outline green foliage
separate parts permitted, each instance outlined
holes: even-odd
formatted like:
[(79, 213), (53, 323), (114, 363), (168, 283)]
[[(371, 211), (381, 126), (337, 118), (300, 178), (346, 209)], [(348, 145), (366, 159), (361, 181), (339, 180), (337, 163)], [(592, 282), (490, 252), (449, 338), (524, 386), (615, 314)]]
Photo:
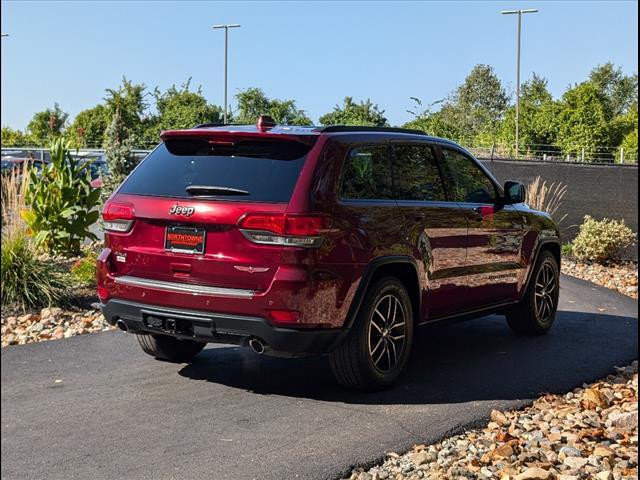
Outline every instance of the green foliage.
[[(136, 84), (123, 77), (122, 85), (116, 89), (107, 89), (105, 100), (108, 113), (108, 121), (112, 121), (117, 112), (120, 117), (119, 123), (129, 132), (129, 135), (141, 141), (144, 136), (145, 130), (149, 121), (145, 114), (148, 107), (146, 87), (144, 84)], [(108, 143), (109, 139), (105, 139), (105, 143)], [(158, 142), (156, 138), (153, 142)]]
[(64, 112), (56, 102), (53, 108), (49, 108), (41, 112), (35, 113), (27, 127), (27, 133), (30, 141), (34, 142), (34, 146), (44, 145), (61, 136), (67, 124), (68, 117), (68, 113)]
[[(448, 98), (438, 103), (443, 103), (440, 111), (432, 112), (428, 109), (420, 113), (414, 113), (417, 118), (404, 126), (410, 128), (419, 128), (430, 134), (456, 140), (463, 143), (479, 146), (484, 145), (491, 145), (495, 140), (500, 129), (500, 124), (508, 105), (509, 97), (491, 66), (479, 64), (475, 66), (462, 84), (458, 86)], [(419, 99), (412, 98), (420, 105)]]
[(64, 291), (64, 284), (51, 264), (41, 260), (23, 230), (9, 235), (2, 235), (1, 263), (2, 305), (16, 307), (24, 311), (33, 308), (43, 307), (58, 303), (62, 299)]
[[(521, 88), (520, 105), (519, 139), (522, 146), (521, 153), (526, 153), (526, 146), (552, 145), (556, 142), (558, 125), (557, 116), (560, 105), (554, 101), (547, 87), (548, 81), (534, 73), (532, 78), (524, 83)], [(501, 123), (499, 137), (501, 143), (507, 145), (515, 145), (515, 106), (510, 106), (506, 112), (504, 119)]]
[[(417, 118), (405, 124), (404, 127), (421, 130), (430, 135), (451, 139), (460, 139), (464, 135), (455, 120), (455, 116), (450, 105), (444, 105), (441, 110), (434, 112), (427, 109), (419, 113), (414, 113)], [(416, 98), (412, 99), (421, 107), (421, 101)]]
[(598, 221), (587, 215), (584, 219), (583, 223), (580, 227), (580, 231), (573, 243), (573, 254), (580, 260), (586, 260), (601, 263), (608, 261), (619, 261), (621, 257), (622, 252), (633, 245), (637, 236), (629, 227), (625, 225), (624, 220), (620, 221), (605, 219)]
[(91, 286), (96, 284), (96, 270), (97, 254), (92, 251), (88, 251), (86, 255), (72, 264), (70, 271), (72, 276), (79, 284)]
[(323, 125), (340, 125), (363, 126), (388, 126), (388, 122), (384, 115), (384, 110), (380, 110), (377, 104), (375, 104), (369, 99), (355, 104), (352, 97), (349, 96), (344, 98), (343, 106), (336, 105), (333, 111), (320, 117), (319, 122)]
[(94, 107), (82, 111), (75, 117), (73, 122), (67, 130), (67, 137), (70, 143), (73, 148), (86, 148), (101, 147), (104, 142), (105, 131), (110, 121), (110, 116), (109, 111), (105, 105), (99, 104)]
[(475, 66), (462, 84), (457, 89), (449, 102), (452, 107), (452, 114), (459, 124), (464, 136), (470, 138), (474, 138), (481, 134), (488, 134), (492, 138), (497, 131), (498, 123), (502, 118), (507, 107), (509, 98), (496, 74), (491, 66), (479, 64)]
[(155, 127), (159, 133), (162, 130), (191, 128), (199, 124), (206, 123), (222, 122), (222, 109), (217, 106), (209, 104), (203, 96), (200, 86), (195, 92), (190, 91), (190, 79), (178, 89), (174, 85), (165, 92), (161, 93), (158, 88), (155, 89), (154, 96), (158, 113), (158, 118)]
[(105, 154), (109, 175), (103, 179), (103, 184), (101, 188), (101, 196), (103, 200), (106, 200), (136, 166), (136, 162), (132, 152), (133, 147), (135, 143), (135, 138), (127, 127), (118, 109), (114, 114), (112, 121), (106, 131)]
[(569, 242), (562, 245), (561, 252), (563, 256), (569, 256), (573, 254), (573, 247), (572, 243)]
[(638, 130), (637, 128), (627, 134), (623, 140), (621, 146), (623, 148), (626, 161), (637, 160), (638, 158)]
[(16, 147), (29, 146), (29, 139), (27, 135), (22, 131), (17, 129), (13, 129), (7, 126), (3, 126), (1, 132), (1, 147)]
[(606, 101), (599, 90), (593, 84), (586, 82), (566, 91), (562, 98), (561, 108), (558, 113), (558, 134), (557, 143), (565, 153), (580, 154), (583, 147), (587, 152), (595, 151), (600, 146), (608, 145), (609, 137), (609, 124), (607, 120)]
[(77, 253), (84, 238), (97, 238), (88, 228), (97, 221), (100, 190), (91, 188), (88, 162), (83, 164), (73, 159), (63, 138), (59, 138), (51, 145), (51, 162), (42, 169), (42, 175), (38, 177), (35, 170), (30, 171), (30, 180), (25, 196), (25, 202), (29, 208), (21, 214), (34, 237), (36, 245), (57, 254)]
[(260, 88), (249, 88), (238, 93), (236, 97), (238, 104), (238, 110), (236, 118), (233, 119), (234, 123), (243, 124), (255, 124), (257, 117), (262, 114), (271, 116), (277, 123), (285, 125), (312, 125), (311, 119), (305, 115), (304, 110), (298, 109), (294, 100), (287, 100), (269, 99)]
[(608, 118), (612, 118), (619, 115), (626, 113), (635, 105), (637, 110), (638, 96), (638, 75), (625, 76), (622, 72), (621, 68), (616, 68), (613, 63), (609, 62), (603, 65), (599, 65), (592, 70), (589, 76), (589, 82), (595, 86), (604, 99)]

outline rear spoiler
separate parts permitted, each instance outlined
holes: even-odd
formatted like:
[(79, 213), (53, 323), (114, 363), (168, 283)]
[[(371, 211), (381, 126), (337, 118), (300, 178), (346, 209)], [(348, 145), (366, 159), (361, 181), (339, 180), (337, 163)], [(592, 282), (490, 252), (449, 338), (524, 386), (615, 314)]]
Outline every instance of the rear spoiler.
[(261, 140), (285, 140), (297, 142), (306, 145), (313, 145), (320, 134), (312, 135), (307, 134), (299, 135), (279, 129), (274, 129), (267, 131), (251, 131), (212, 129), (203, 128), (202, 129), (169, 130), (161, 132), (160, 137), (163, 141), (180, 138), (181, 139), (190, 138), (202, 140), (210, 139), (214, 141), (234, 143), (242, 139)]

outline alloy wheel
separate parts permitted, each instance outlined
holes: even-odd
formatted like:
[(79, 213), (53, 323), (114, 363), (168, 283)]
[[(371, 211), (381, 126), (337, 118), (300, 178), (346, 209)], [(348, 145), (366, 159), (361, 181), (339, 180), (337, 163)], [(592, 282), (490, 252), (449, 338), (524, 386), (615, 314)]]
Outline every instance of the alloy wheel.
[(405, 349), (406, 327), (406, 316), (400, 299), (390, 294), (381, 298), (374, 308), (368, 327), (368, 342), (369, 354), (375, 368), (381, 372), (387, 372), (393, 369), (401, 359)]
[(544, 263), (541, 267), (536, 278), (535, 291), (535, 303), (536, 315), (539, 321), (544, 324), (548, 323), (552, 318), (554, 313), (557, 283), (556, 280), (556, 275), (552, 265), (548, 263)]

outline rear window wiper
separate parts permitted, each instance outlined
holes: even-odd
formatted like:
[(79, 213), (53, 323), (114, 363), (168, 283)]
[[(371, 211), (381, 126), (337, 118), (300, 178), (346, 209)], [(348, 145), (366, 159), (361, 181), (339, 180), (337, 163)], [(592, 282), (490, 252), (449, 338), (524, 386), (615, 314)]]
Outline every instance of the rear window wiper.
[(220, 186), (198, 185), (188, 185), (185, 190), (189, 195), (199, 196), (216, 195), (248, 195), (251, 193), (245, 190), (228, 187)]

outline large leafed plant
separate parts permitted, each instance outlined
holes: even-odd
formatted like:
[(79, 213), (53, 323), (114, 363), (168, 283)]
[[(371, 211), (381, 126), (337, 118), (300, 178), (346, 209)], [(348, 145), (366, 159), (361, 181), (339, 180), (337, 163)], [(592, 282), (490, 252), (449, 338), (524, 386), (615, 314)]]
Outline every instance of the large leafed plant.
[(37, 246), (55, 254), (75, 254), (79, 252), (81, 244), (86, 238), (98, 239), (88, 228), (97, 221), (99, 213), (98, 209), (100, 190), (92, 188), (89, 170), (90, 163), (77, 161), (70, 154), (68, 144), (61, 138), (53, 142), (51, 148), (51, 162), (44, 167), (39, 177), (35, 169), (30, 170), (30, 180), (25, 197), (27, 208), (22, 215), (28, 226)]

